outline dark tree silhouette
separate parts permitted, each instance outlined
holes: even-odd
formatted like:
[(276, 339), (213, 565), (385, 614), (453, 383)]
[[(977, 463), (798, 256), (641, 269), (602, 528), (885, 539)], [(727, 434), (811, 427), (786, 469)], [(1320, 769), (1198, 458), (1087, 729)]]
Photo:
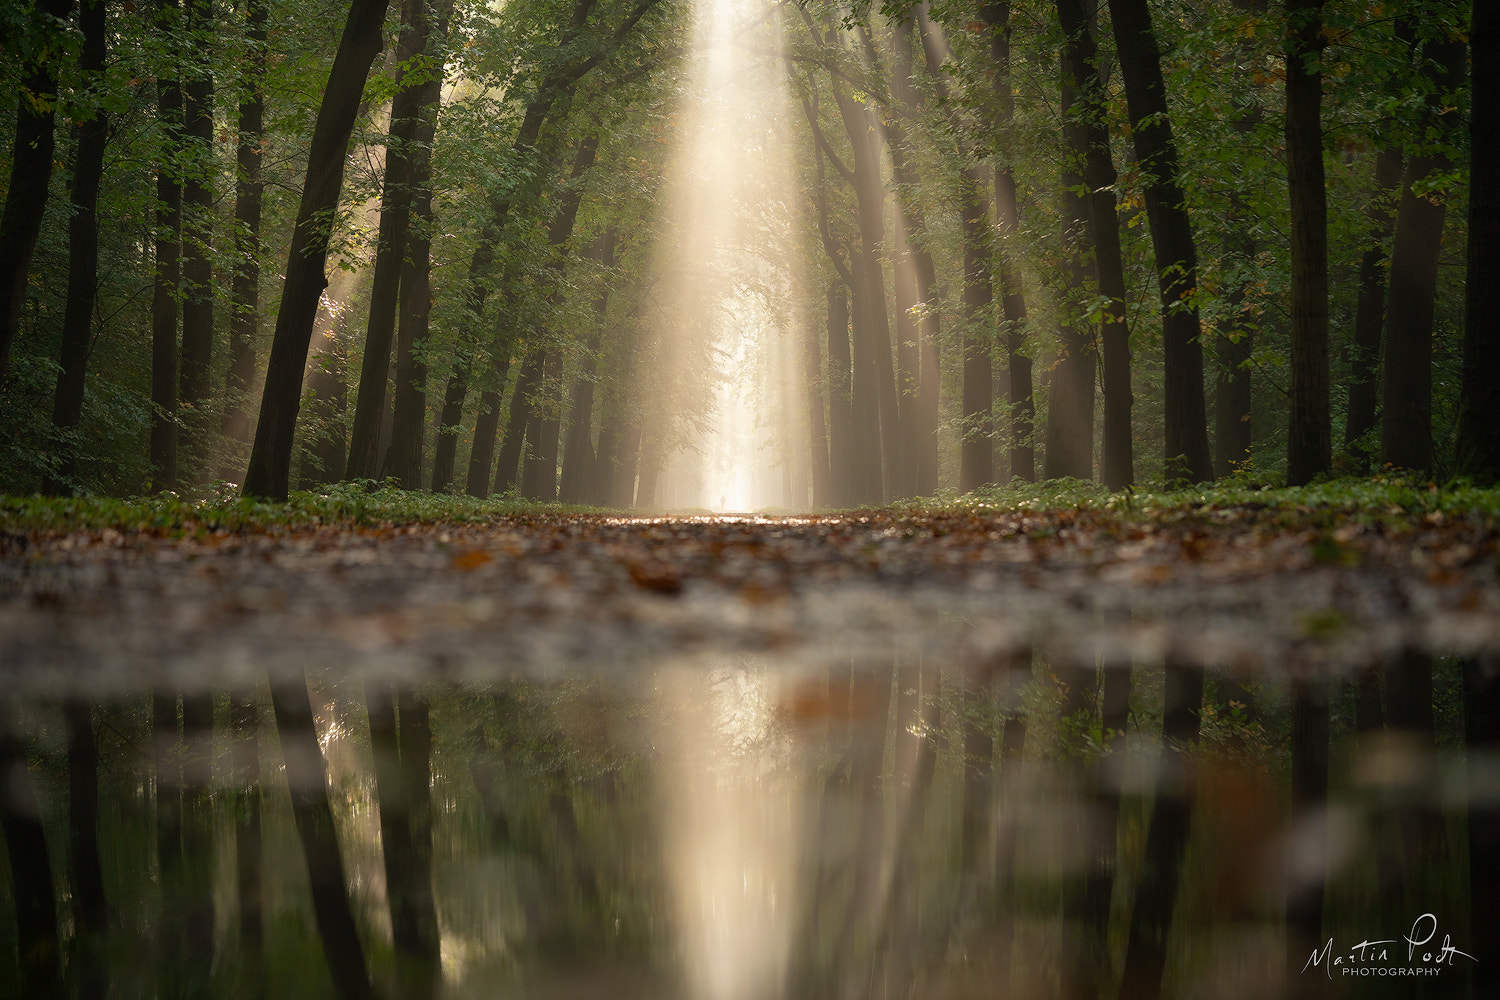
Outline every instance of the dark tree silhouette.
[(284, 500), (288, 493), (293, 437), (300, 403), (303, 376), (319, 300), (327, 281), (324, 270), (331, 234), (332, 221), (342, 186), (347, 147), (369, 69), (380, 48), (382, 27), (387, 0), (353, 0), (324, 94), (311, 142), (307, 173), (286, 268), (286, 281), (278, 314), (257, 428), (244, 488), (245, 495)]

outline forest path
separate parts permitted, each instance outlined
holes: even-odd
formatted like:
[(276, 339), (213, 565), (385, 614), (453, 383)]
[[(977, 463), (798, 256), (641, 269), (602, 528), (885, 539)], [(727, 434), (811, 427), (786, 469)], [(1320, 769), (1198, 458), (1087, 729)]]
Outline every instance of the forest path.
[(1187, 660), (1239, 671), (1360, 667), (1410, 648), (1457, 655), (1500, 651), (1500, 535), (1492, 518), (1442, 515), (1363, 517), (1250, 506), (1137, 515), (1100, 510), (937, 512), (889, 510), (831, 516), (634, 518), (554, 514), (517, 515), (488, 523), (294, 529), (259, 532), (200, 531), (184, 539), (112, 530), (0, 538), (0, 670), (7, 684), (35, 689), (132, 687), (151, 680), (216, 687), (272, 669), (351, 665), (400, 676), (466, 678), (602, 670), (759, 652), (794, 668), (913, 652), (979, 668), (1029, 649), (1056, 662)]

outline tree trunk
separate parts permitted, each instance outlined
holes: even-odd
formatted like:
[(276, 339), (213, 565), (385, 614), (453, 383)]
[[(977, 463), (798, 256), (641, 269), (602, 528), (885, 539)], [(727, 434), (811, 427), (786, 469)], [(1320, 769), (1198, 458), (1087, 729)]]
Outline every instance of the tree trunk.
[[(494, 479), (494, 493), (502, 493), (516, 486), (518, 468), (532, 411), (531, 398), (541, 383), (543, 372), (543, 351), (533, 350), (525, 357), (512, 393), (506, 426)], [(476, 493), (476, 463), (471, 457), (469, 473), (469, 491), (471, 495), (483, 495)], [(487, 464), (477, 472), (487, 481), (489, 472)], [(494, 410), (498, 415), (499, 401), (497, 393)], [(476, 430), (476, 452), (478, 448), (478, 430)]]
[[(80, 422), (84, 400), (86, 367), (91, 344), (92, 321), (98, 278), (98, 232), (97, 203), (109, 122), (101, 106), (93, 108), (90, 117), (74, 127), (75, 142), (74, 169), (70, 199), (73, 209), (69, 224), (69, 266), (67, 299), (64, 313), (60, 365), (54, 401), (53, 424), (59, 433), (62, 459), (55, 475), (48, 475), (42, 491), (58, 496), (73, 493), (77, 443), (70, 438)], [(102, 86), (106, 54), (105, 0), (82, 0), (80, 19), (83, 36), (83, 48), (80, 66), (85, 85), (96, 90)]]
[(844, 506), (857, 501), (857, 455), (854, 443), (855, 430), (854, 419), (848, 295), (844, 286), (836, 280), (828, 285), (826, 300), (826, 330), (828, 341), (829, 443), (834, 506)]
[[(1421, 472), (1432, 472), (1434, 460), (1432, 433), (1432, 347), (1437, 275), (1446, 207), (1442, 194), (1417, 193), (1423, 181), (1450, 170), (1448, 157), (1441, 149), (1414, 156), (1407, 165), (1398, 211), (1392, 255), (1387, 310), (1386, 352), (1383, 384), (1382, 451), (1386, 463)], [(1424, 57), (1434, 64), (1427, 103), (1428, 127), (1440, 134), (1441, 143), (1459, 126), (1449, 98), (1461, 84), (1465, 53), (1463, 43), (1446, 36), (1425, 46)]]
[(258, 338), (262, 197), (264, 187), (262, 176), (268, 0), (247, 0), (246, 38), (249, 46), (238, 113), (237, 177), (234, 215), (235, 263), (232, 282), (229, 328), (229, 367), (226, 382), (227, 393), (223, 430), (234, 442), (249, 441), (249, 398), (255, 367), (255, 343)]
[(1083, 182), (1089, 193), (1087, 197), (1088, 238), (1093, 250), (1094, 271), (1099, 294), (1106, 302), (1101, 334), (1104, 407), (1103, 446), (1100, 465), (1102, 482), (1113, 491), (1132, 485), (1134, 477), (1129, 330), (1126, 319), (1126, 289), (1114, 190), (1117, 177), (1112, 158), (1105, 106), (1105, 91), (1098, 64), (1098, 53), (1090, 18), (1082, 0), (1056, 0), (1059, 18), (1078, 90), (1075, 114), (1082, 118), (1084, 133)]
[[(20, 315), (25, 302), (30, 263), (41, 226), (53, 164), (55, 111), (57, 90), (56, 55), (44, 50), (20, 67), (21, 86), (11, 158), (11, 172), (3, 213), (0, 217), (0, 339), (0, 385), (4, 384), (8, 369), (9, 353), (19, 327)], [(49, 34), (58, 30), (58, 23), (67, 19), (73, 0), (38, 0), (33, 10), (21, 15)]]
[[(208, 48), (213, 38), (211, 0), (186, 0), (189, 77), (185, 89), (184, 117), (186, 138), (191, 151), (191, 166), (183, 189), (182, 336), (179, 372), (179, 401), (196, 412), (208, 398), (211, 384), (211, 356), (213, 340), (213, 280), (211, 246), (213, 231), (213, 193), (211, 181), (214, 175), (213, 117), (213, 79)], [(195, 421), (195, 429), (202, 430), (201, 421)]]
[(815, 326), (808, 325), (802, 330), (803, 352), (803, 384), (807, 391), (808, 426), (812, 489), (812, 506), (817, 510), (833, 504), (829, 440), (823, 392), (823, 367), (822, 352)]
[(261, 822), (261, 780), (258, 709), (251, 694), (241, 691), (230, 694), (230, 722), (233, 744), (230, 756), (231, 786), (237, 802), (235, 828), (236, 876), (241, 961), (253, 982), (259, 979), (261, 951), (264, 931), (262, 901)]
[(967, 492), (994, 481), (992, 430), (993, 391), (989, 313), (992, 301), (989, 254), (987, 241), (989, 226), (986, 200), (976, 167), (964, 169), (960, 182), (960, 202), (963, 254), (963, 335), (962, 404), (963, 432), (960, 456), (960, 490)]
[(1128, 941), (1119, 996), (1122, 1000), (1153, 1000), (1161, 996), (1162, 982), (1183, 857), (1190, 837), (1193, 797), (1186, 750), (1198, 736), (1203, 688), (1203, 668), (1168, 661), (1165, 668), (1165, 698), (1162, 735), (1164, 747), (1148, 826), (1142, 880), (1129, 922)]
[(162, 133), (157, 169), (152, 316), (152, 412), (150, 444), (153, 489), (170, 490), (177, 485), (176, 453), (177, 448), (178, 360), (177, 328), (180, 275), (181, 185), (175, 162), (180, 150), (182, 123), (182, 91), (176, 75), (177, 47), (176, 36), (180, 11), (178, 0), (158, 0), (156, 21), (157, 35), (166, 50), (171, 72), (163, 72), (157, 82), (158, 120)]
[(457, 439), (461, 428), (463, 407), (466, 399), (471, 362), (467, 356), (461, 355), (455, 361), (455, 366), (446, 384), (443, 404), (434, 441), (434, 458), (431, 487), (433, 492), (446, 492), (451, 488), (456, 462)]
[(327, 84), (312, 137), (305, 183), (286, 267), (286, 281), (276, 324), (260, 414), (244, 489), (246, 496), (283, 500), (287, 497), (293, 439), (309, 345), (321, 294), (327, 283), (324, 270), (334, 216), (342, 184), (347, 148), (369, 69), (380, 48), (386, 0), (351, 0), (348, 18)]
[(885, 298), (880, 254), (884, 248), (884, 189), (881, 177), (878, 139), (870, 110), (836, 84), (832, 88), (844, 128), (853, 150), (853, 180), (861, 245), (850, 264), (854, 277), (854, 325), (853, 390), (856, 434), (859, 439), (856, 474), (860, 481), (860, 503), (893, 498), (902, 465), (900, 420), (891, 353), (891, 336)]
[(0, 731), (0, 774), (6, 775), (6, 793), (0, 796), (0, 829), (3, 829), (11, 876), (22, 995), (30, 997), (60, 996), (60, 954), (55, 892), (40, 809), (21, 739), (8, 730), (8, 720)]
[(1012, 163), (1015, 156), (1012, 144), (1013, 99), (1010, 66), (1010, 0), (986, 0), (980, 4), (979, 15), (990, 30), (991, 58), (995, 70), (992, 83), (997, 109), (996, 135), (1001, 143), (994, 180), (999, 241), (998, 272), (1004, 316), (1010, 439), (1009, 446), (1010, 474), (1031, 482), (1035, 479), (1034, 432), (1035, 409), (1031, 359), (1023, 354), (1027, 313), (1019, 268), (1008, 249), (1008, 241), (1019, 231), (1019, 199)]
[(405, 264), (412, 211), (414, 165), (425, 102), (433, 90), (425, 82), (413, 84), (409, 79), (413, 72), (424, 78), (430, 68), (413, 62), (428, 51), (430, 33), (427, 0), (403, 0), (402, 11), (403, 28), (397, 50), (398, 71), (395, 94), (391, 106), (374, 273), (359, 386), (353, 421), (347, 473), (350, 478), (374, 478), (381, 468), (383, 456), (378, 451), (380, 425), (385, 408), (393, 340), (396, 332), (398, 302), (403, 298), (401, 284)]
[(1360, 261), (1360, 278), (1353, 341), (1349, 354), (1350, 375), (1344, 444), (1346, 451), (1360, 456), (1364, 465), (1368, 465), (1371, 455), (1359, 446), (1358, 441), (1377, 425), (1377, 390), (1385, 311), (1387, 268), (1387, 243), (1392, 235), (1395, 219), (1394, 209), (1403, 169), (1401, 150), (1393, 145), (1382, 148), (1377, 156), (1375, 170), (1375, 189), (1366, 208), (1369, 241)]
[(1121, 65), (1137, 159), (1144, 178), (1146, 204), (1162, 303), (1165, 376), (1165, 477), (1170, 481), (1206, 481), (1213, 477), (1208, 444), (1200, 327), (1197, 306), (1197, 261), (1194, 240), (1179, 180), (1179, 162), (1168, 111), (1159, 55), (1146, 0), (1108, 0)]
[(1500, 7), (1492, 3), (1474, 3), (1472, 10), (1471, 48), (1472, 100), (1470, 129), (1471, 159), (1469, 193), (1468, 272), (1462, 382), (1456, 462), (1458, 471), (1484, 482), (1500, 481), (1500, 429), (1496, 425), (1496, 415), (1500, 413), (1500, 300), (1493, 277), (1498, 273), (1496, 257), (1500, 254), (1500, 117), (1496, 113), (1496, 96), (1500, 83), (1499, 60), (1493, 46), (1500, 44)]
[(596, 457), (592, 437), (592, 432), (596, 375), (611, 290), (609, 270), (617, 262), (617, 233), (611, 227), (602, 237), (591, 255), (605, 272), (601, 278), (602, 286), (594, 304), (594, 324), (585, 348), (578, 377), (571, 396), (568, 417), (568, 430), (563, 456), (564, 461), (559, 498), (565, 503), (584, 503), (590, 499), (591, 485), (596, 479)]
[(293, 679), (272, 679), (271, 688), (272, 703), (281, 742), (295, 825), (302, 845), (318, 931), (337, 994), (348, 1000), (363, 1000), (374, 996), (346, 887), (344, 866), (328, 796), (326, 767), (320, 748), (305, 678), (299, 676)]
[(1286, 126), (1291, 234), (1291, 391), (1287, 468), (1288, 485), (1299, 486), (1328, 471), (1331, 465), (1328, 321), (1327, 218), (1321, 118), (1322, 79), (1319, 61), (1325, 44), (1322, 34), (1322, 0), (1289, 0), (1287, 11)]
[(448, 25), (454, 0), (438, 0), (431, 13), (434, 20), (426, 44), (437, 47), (425, 80), (415, 89), (417, 122), (408, 159), (412, 189), (406, 252), (401, 263), (393, 428), (382, 474), (396, 476), (405, 489), (419, 490), (423, 465), (427, 368), (420, 349), (427, 341), (432, 303), (430, 276), (433, 229), (431, 152), (440, 111), (442, 83), (446, 66)]
[[(98, 832), (99, 808), (99, 755), (90, 703), (85, 699), (71, 696), (63, 703), (68, 743), (70, 855), (71, 874), (70, 886), (75, 924), (75, 957), (70, 963), (77, 971), (80, 998), (102, 997), (106, 993), (108, 968), (105, 938), (108, 931), (108, 910), (105, 898)], [(89, 7), (102, 8), (102, 0), (86, 0), (83, 9), (86, 17), (90, 16)]]
[(1060, 63), (1063, 128), (1066, 150), (1061, 180), (1062, 278), (1065, 292), (1063, 305), (1059, 330), (1060, 356), (1054, 367), (1049, 400), (1045, 460), (1047, 478), (1071, 477), (1089, 481), (1093, 475), (1093, 439), (1094, 385), (1098, 363), (1095, 337), (1087, 316), (1080, 313), (1086, 293), (1084, 251), (1089, 232), (1089, 202), (1083, 193), (1085, 182), (1082, 172), (1089, 154), (1089, 117), (1081, 95), (1087, 70), (1075, 40), (1065, 37)]
[(556, 397), (562, 373), (562, 358), (557, 348), (550, 348), (545, 353), (540, 398), (533, 400), (531, 415), (535, 425), (535, 434), (532, 447), (526, 456), (523, 470), (522, 495), (529, 499), (551, 503), (557, 500), (558, 454), (560, 431), (560, 402)]

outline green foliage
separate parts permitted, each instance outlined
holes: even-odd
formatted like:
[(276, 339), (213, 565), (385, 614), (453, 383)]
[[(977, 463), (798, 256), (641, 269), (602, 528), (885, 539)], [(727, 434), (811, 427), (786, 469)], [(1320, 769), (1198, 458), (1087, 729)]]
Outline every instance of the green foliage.
[(237, 485), (218, 481), (196, 497), (167, 492), (151, 497), (121, 499), (93, 496), (72, 498), (0, 497), (0, 532), (46, 535), (112, 530), (178, 537), (201, 537), (208, 534), (297, 530), (321, 527), (358, 527), (445, 524), (484, 524), (533, 513), (589, 512), (589, 508), (537, 504), (508, 497), (483, 501), (461, 495), (403, 491), (393, 481), (357, 480), (338, 484), (322, 492), (296, 491), (282, 504), (240, 498)]

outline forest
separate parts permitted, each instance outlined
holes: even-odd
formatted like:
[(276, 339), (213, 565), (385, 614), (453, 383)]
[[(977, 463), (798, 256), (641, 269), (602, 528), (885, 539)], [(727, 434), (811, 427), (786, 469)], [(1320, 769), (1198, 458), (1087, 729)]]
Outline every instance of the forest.
[(0, 487), (11, 493), (134, 495), (231, 483), (267, 499), (344, 480), (397, 480), (404, 488), (626, 507), (719, 507), (730, 410), (755, 442), (739, 456), (746, 507), (837, 508), (1039, 478), (1193, 483), (1238, 474), (1294, 484), (1392, 466), (1439, 478), (1496, 476), (1494, 329), (1485, 275), (1494, 141), (1482, 101), (1487, 57), (1465, 3), (1144, 3), (749, 4), (717, 10), (720, 36), (705, 42), (682, 1), (494, 4), (101, 3), (11, 5), (4, 66), (18, 87), (3, 225), (6, 308), (0, 338)]
[(0, 68), (18, 100), (0, 111), (0, 835), (0, 996), (904, 1000), (1500, 997), (1500, 544), (1500, 231), (1500, 3), (1439, 0), (3, 0)]

